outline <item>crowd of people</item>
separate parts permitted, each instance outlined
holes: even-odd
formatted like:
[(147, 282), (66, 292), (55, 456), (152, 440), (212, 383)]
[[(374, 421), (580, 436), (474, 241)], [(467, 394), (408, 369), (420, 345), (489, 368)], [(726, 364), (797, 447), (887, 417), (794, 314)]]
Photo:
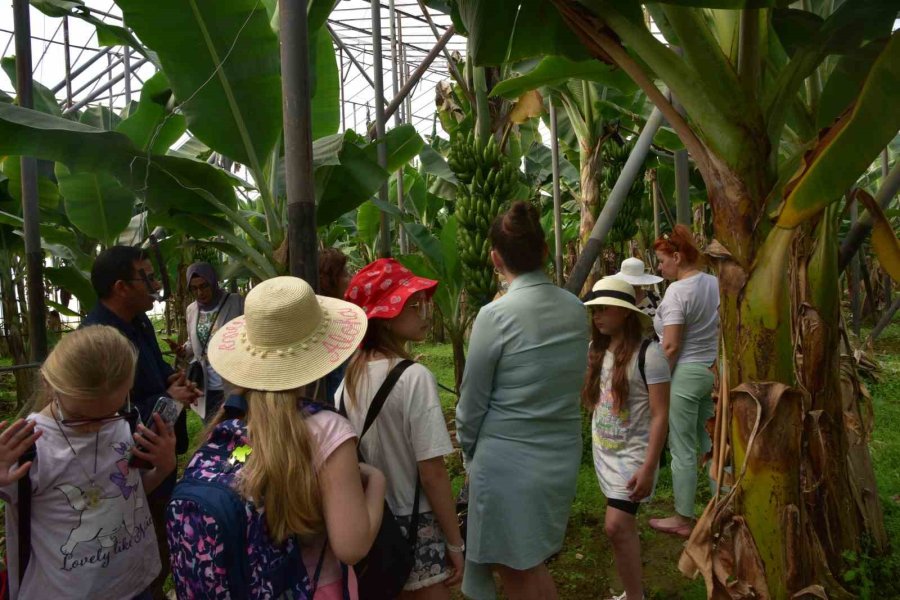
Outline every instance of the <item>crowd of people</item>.
[[(187, 342), (173, 349), (189, 366), (178, 371), (165, 362), (148, 316), (160, 288), (150, 259), (138, 249), (116, 245), (99, 254), (90, 277), (100, 300), (79, 329), (63, 337), (41, 368), (41, 388), (29, 417), (0, 427), (0, 496), (6, 503), (8, 585), (11, 598), (165, 598), (164, 582), (171, 573), (178, 598), (446, 599), (459, 583), (466, 598), (496, 598), (496, 578), (509, 598), (550, 600), (559, 596), (546, 562), (562, 548), (582, 456), (582, 406), (589, 414), (593, 463), (606, 503), (605, 526), (626, 600), (643, 599), (637, 512), (653, 496), (664, 446), (669, 445), (675, 501), (672, 516), (649, 521), (656, 530), (687, 538), (693, 526), (700, 456), (710, 447), (704, 424), (713, 411), (711, 393), (718, 347), (718, 291), (716, 278), (706, 273), (689, 229), (678, 226), (653, 246), (662, 277), (671, 282), (661, 300), (653, 287), (661, 281), (636, 258), (625, 259), (618, 274), (600, 279), (582, 300), (553, 284), (544, 272), (547, 248), (537, 209), (519, 201), (491, 225), (491, 260), (509, 291), (480, 310), (473, 324), (456, 413), (456, 435), (466, 469), (468, 518), (461, 528), (445, 458), (454, 452), (433, 372), (411, 356), (408, 343), (423, 341), (429, 332), (433, 295), (440, 282), (418, 276), (394, 259), (378, 259), (350, 277), (345, 256), (333, 249), (320, 255), (320, 295), (303, 279), (279, 276), (256, 285), (246, 297), (222, 289), (213, 266), (200, 262), (187, 269), (186, 284), (196, 300), (187, 308)], [(185, 411), (166, 412), (167, 397), (200, 413), (207, 427), (180, 480), (176, 480), (176, 457), (189, 451)]]

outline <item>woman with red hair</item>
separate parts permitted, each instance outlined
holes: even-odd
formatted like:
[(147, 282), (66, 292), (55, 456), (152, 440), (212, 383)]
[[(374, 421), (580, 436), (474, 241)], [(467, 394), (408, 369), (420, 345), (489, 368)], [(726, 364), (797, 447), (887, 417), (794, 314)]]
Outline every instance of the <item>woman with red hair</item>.
[(663, 519), (652, 519), (648, 522), (653, 529), (686, 537), (690, 535), (694, 521), (694, 506), (698, 476), (698, 453), (706, 453), (710, 448), (711, 442), (705, 428), (706, 421), (713, 413), (711, 394), (714, 376), (711, 368), (717, 359), (719, 324), (718, 308), (719, 300), (718, 282), (715, 277), (700, 270), (702, 260), (689, 229), (679, 223), (672, 232), (657, 239), (654, 245), (660, 274), (671, 282), (654, 318), (654, 327), (672, 371), (669, 411), (669, 447), (672, 457), (671, 465), (676, 514)]

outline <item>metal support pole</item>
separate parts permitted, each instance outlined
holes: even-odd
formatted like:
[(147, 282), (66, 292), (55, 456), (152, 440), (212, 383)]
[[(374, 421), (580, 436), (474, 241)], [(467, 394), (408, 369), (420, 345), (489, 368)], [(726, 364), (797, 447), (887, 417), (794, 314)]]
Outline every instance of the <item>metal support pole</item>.
[(130, 58), (131, 50), (127, 45), (124, 49), (124, 61), (123, 59), (125, 79), (124, 80), (124, 87), (126, 110), (130, 109), (130, 104), (132, 99), (131, 78), (132, 71)]
[(604, 241), (609, 232), (646, 157), (653, 138), (664, 120), (661, 111), (655, 107), (634, 146), (615, 184), (573, 269), (565, 286), (568, 291), (578, 294), (601, 250)]
[[(390, 118), (430, 66), (436, 57), (447, 44), (455, 33), (455, 29), (451, 25), (440, 39), (410, 76), (397, 95), (389, 104), (385, 110), (385, 118)], [(368, 133), (370, 137), (376, 130), (371, 127)], [(380, 59), (376, 52), (376, 59), (380, 64)], [(380, 34), (377, 44), (380, 49)], [(372, 7), (376, 6), (378, 2), (373, 2)]]
[[(400, 64), (403, 84), (404, 86), (410, 77), (409, 65), (407, 57), (407, 45), (403, 43), (403, 33), (401, 16), (398, 14), (398, 43), (400, 51)], [(403, 122), (412, 123), (412, 110), (411, 99), (413, 87), (405, 97), (404, 106), (402, 117)], [(442, 50), (446, 51), (446, 47)]]
[[(41, 362), (46, 358), (48, 349), (47, 340), (43, 274), (43, 252), (40, 246), (39, 214), (37, 176), (37, 162), (35, 158), (22, 156), (21, 161), (21, 175), (24, 241), (26, 257), (29, 347), (30, 361)], [(13, 0), (16, 59), (16, 82), (19, 105), (25, 108), (33, 109), (32, 68), (29, 4), (28, 0)]]
[[(112, 49), (108, 47), (101, 50), (83, 64), (70, 73), (70, 81), (77, 77), (96, 62), (108, 54)], [(51, 88), (50, 88), (52, 92), (57, 93), (65, 87), (67, 83), (65, 79)]]
[(282, 83), (285, 153), (284, 157), (288, 215), (288, 239), (290, 274), (304, 279), (317, 290), (319, 286), (317, 248), (316, 209), (313, 183), (309, 69), (310, 61), (307, 4), (306, 0), (279, 0), (279, 20), (281, 36)]
[[(386, 145), (383, 141), (385, 134), (386, 113), (384, 105), (383, 68), (380, 3), (371, 1), (371, 24), (372, 30), (375, 106), (375, 131), (376, 139), (383, 142), (377, 144), (377, 157), (379, 166), (386, 170), (387, 164), (387, 150)], [(378, 248), (378, 257), (385, 258), (391, 256), (391, 244), (389, 215), (383, 210), (380, 215), (380, 236)], [(379, 189), (378, 196), (381, 201), (387, 203), (388, 199), (388, 184), (386, 180)]]
[(551, 97), (549, 102), (551, 142), (553, 189), (553, 209), (555, 245), (554, 252), (554, 261), (557, 285), (561, 287), (564, 283), (561, 211), (560, 175), (559, 168), (559, 145), (557, 131), (557, 111), (555, 103)]
[[(839, 252), (839, 270), (843, 271), (850, 262), (850, 260), (856, 253), (872, 229), (872, 217), (866, 212), (859, 219), (857, 223), (849, 232), (842, 242)], [(875, 197), (875, 201), (883, 210), (887, 209), (900, 188), (900, 162), (899, 160), (884, 179)]]
[(341, 125), (342, 131), (346, 131), (346, 117), (345, 102), (346, 98), (345, 93), (345, 80), (344, 59), (343, 61), (344, 53), (343, 48), (339, 48), (340, 83), (339, 91), (340, 93)]
[(70, 42), (68, 18), (63, 16), (64, 53), (64, 60), (65, 76), (64, 85), (66, 89), (66, 102), (65, 107), (67, 108), (71, 106), (73, 99), (71, 82), (72, 80), (71, 67)]
[(653, 220), (654, 230), (654, 240), (659, 239), (660, 235), (660, 225), (659, 218), (660, 204), (658, 183), (656, 170), (654, 169), (651, 173), (651, 188), (653, 211), (654, 216)]
[[(389, 0), (390, 39), (392, 78), (392, 93), (395, 97), (399, 90), (399, 86), (398, 79), (400, 71), (400, 60), (398, 54), (398, 30), (397, 26), (399, 19), (396, 13), (394, 0)], [(403, 166), (395, 173), (397, 197), (397, 205), (402, 212), (404, 206), (404, 167)], [(407, 254), (408, 250), (403, 228), (398, 228), (398, 239), (401, 256)], [(399, 112), (394, 114), (394, 126), (397, 127), (402, 124), (402, 117)], [(401, 27), (403, 23), (399, 23)]]
[[(126, 74), (122, 73), (111, 79), (107, 83), (93, 91), (90, 95), (76, 103), (64, 111), (63, 110), (63, 115), (68, 115), (80, 109), (101, 96), (124, 78)], [(147, 59), (141, 59), (132, 67), (135, 71), (137, 69), (147, 62)]]

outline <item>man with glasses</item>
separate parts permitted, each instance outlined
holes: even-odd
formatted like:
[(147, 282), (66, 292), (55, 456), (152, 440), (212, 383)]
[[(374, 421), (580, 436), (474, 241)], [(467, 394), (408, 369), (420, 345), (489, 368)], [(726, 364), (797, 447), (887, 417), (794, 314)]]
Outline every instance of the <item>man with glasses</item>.
[[(96, 259), (91, 271), (91, 281), (99, 301), (83, 321), (82, 326), (102, 324), (114, 327), (123, 333), (138, 349), (138, 360), (130, 396), (144, 423), (151, 424), (150, 415), (157, 398), (164, 394), (187, 405), (195, 401), (199, 394), (195, 387), (186, 380), (183, 372), (176, 371), (164, 361), (152, 324), (146, 314), (153, 306), (161, 287), (148, 256), (141, 249), (125, 246), (113, 246), (101, 252)], [(154, 522), (163, 570), (152, 586), (153, 598), (165, 598), (163, 584), (168, 573), (168, 550), (165, 527), (165, 509), (177, 478), (174, 471), (149, 497), (150, 509)], [(181, 454), (187, 451), (189, 441), (186, 426), (186, 415), (183, 411), (175, 425), (176, 453)]]

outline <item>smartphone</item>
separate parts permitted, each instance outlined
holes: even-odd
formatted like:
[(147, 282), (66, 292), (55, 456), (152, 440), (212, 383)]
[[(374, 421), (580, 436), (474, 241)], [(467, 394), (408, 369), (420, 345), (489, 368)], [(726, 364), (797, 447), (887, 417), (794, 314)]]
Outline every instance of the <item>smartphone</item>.
[[(179, 402), (165, 395), (161, 395), (157, 399), (152, 410), (149, 422), (145, 425), (152, 431), (157, 432), (156, 420), (152, 418), (154, 414), (159, 414), (165, 424), (172, 427), (183, 409), (183, 405)], [(154, 466), (147, 461), (139, 458), (132, 453), (128, 466), (143, 469), (148, 469)], [(142, 447), (138, 446), (142, 451)]]

